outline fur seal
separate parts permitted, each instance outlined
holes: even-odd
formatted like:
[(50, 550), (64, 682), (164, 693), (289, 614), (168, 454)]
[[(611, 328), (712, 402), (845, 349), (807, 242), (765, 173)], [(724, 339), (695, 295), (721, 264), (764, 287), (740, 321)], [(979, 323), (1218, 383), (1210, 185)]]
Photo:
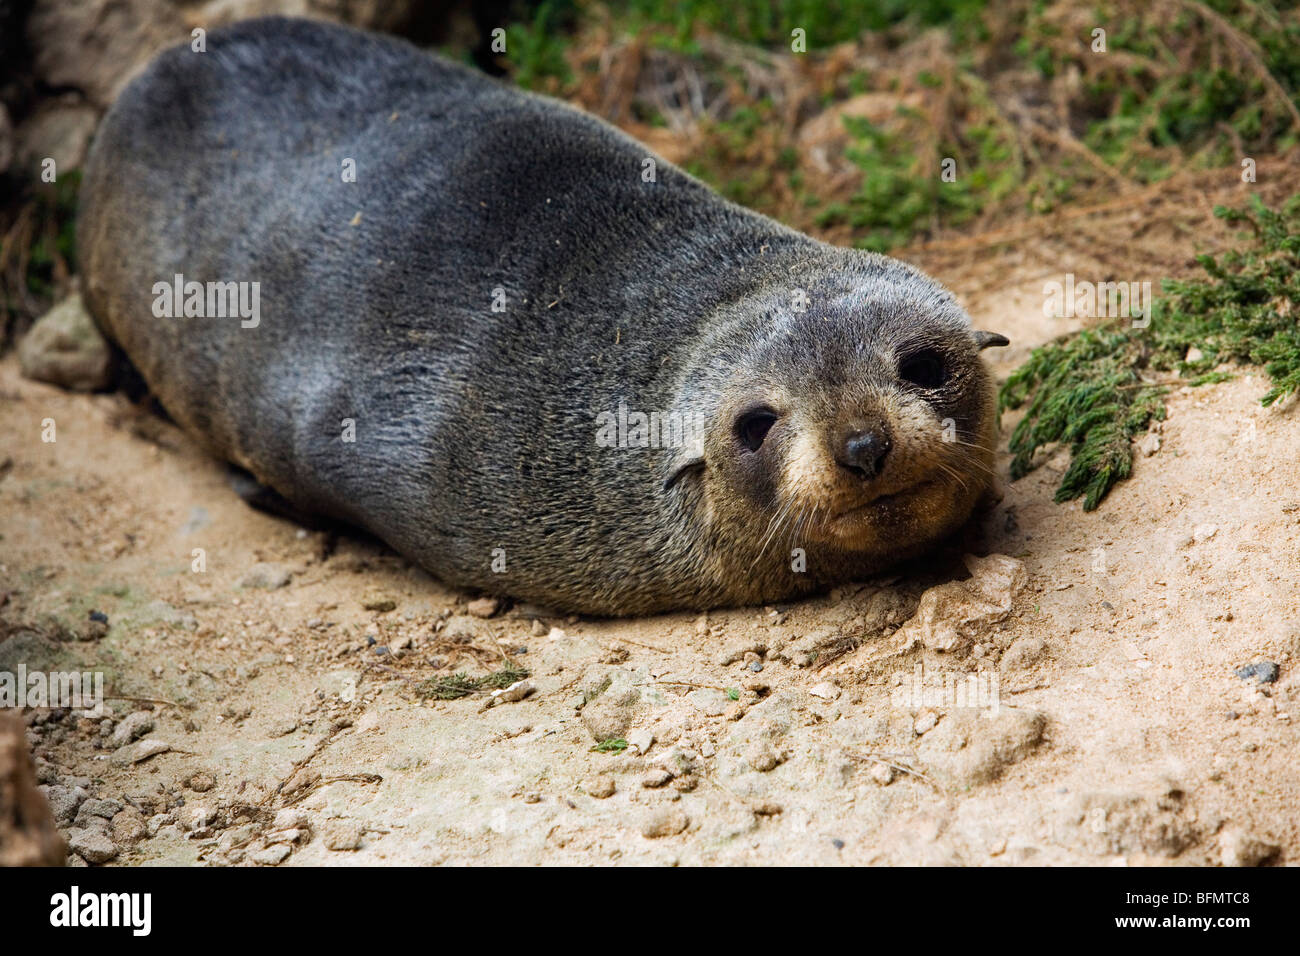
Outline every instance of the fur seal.
[(767, 602), (816, 592), (920, 553), (963, 523), (990, 479), (996, 420), (991, 380), (977, 353), (1004, 338), (976, 330), (949, 292), (917, 270), (884, 256), (831, 247), (731, 203), (606, 123), (556, 100), (525, 93), (394, 39), (304, 20), (266, 18), (211, 32), (205, 53), (183, 46), (163, 53), (123, 91), (97, 132), (84, 180), (79, 239), (88, 306), (180, 426), (301, 510), (364, 527), (445, 581), (576, 612), (615, 615)]

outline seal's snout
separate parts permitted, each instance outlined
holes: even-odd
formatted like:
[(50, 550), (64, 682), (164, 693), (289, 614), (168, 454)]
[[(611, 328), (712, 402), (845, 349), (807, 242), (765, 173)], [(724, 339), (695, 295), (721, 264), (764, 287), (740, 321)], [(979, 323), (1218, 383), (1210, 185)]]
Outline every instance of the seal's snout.
[(860, 430), (851, 430), (841, 443), (836, 456), (837, 463), (864, 479), (873, 479), (883, 471), (886, 459), (893, 445), (886, 429), (876, 426), (870, 426)]

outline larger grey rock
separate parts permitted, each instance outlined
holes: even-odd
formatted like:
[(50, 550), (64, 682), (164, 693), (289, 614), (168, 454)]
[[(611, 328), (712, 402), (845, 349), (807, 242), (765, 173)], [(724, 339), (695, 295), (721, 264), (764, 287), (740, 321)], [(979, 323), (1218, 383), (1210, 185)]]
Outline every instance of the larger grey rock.
[(19, 345), (18, 353), (22, 374), (31, 379), (78, 391), (92, 391), (108, 387), (112, 380), (113, 360), (111, 349), (84, 307), (80, 294), (70, 296), (39, 319)]

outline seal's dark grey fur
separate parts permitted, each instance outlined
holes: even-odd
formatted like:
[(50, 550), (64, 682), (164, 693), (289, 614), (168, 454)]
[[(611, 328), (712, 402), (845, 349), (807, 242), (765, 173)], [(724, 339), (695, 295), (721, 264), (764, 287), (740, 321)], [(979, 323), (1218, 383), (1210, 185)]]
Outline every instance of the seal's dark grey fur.
[[(241, 23), (209, 35), (204, 54), (183, 46), (162, 54), (123, 92), (98, 131), (86, 171), (79, 239), (88, 304), (176, 420), (217, 454), (246, 468), (297, 507), (362, 525), (447, 581), (590, 613), (627, 613), (761, 601), (814, 591), (915, 553), (963, 521), (983, 480), (976, 469), (927, 517), (881, 507), (880, 534), (853, 546), (807, 546), (807, 570), (791, 571), (790, 541), (759, 551), (760, 539), (774, 529), (775, 473), (726, 460), (736, 396), (763, 383), (817, 392), (828, 416), (896, 380), (898, 352), (926, 342), (952, 356), (958, 385), (929, 397), (935, 420), (950, 419), (965, 446), (987, 449), (992, 431), (990, 391), (969, 321), (949, 293), (916, 271), (891, 259), (827, 246), (729, 203), (662, 159), (651, 183), (642, 174), (650, 151), (608, 125), (556, 101), (525, 94), (396, 40), (306, 21), (275, 18)], [(597, 416), (620, 405), (648, 411), (689, 410), (711, 422), (705, 450), (606, 448), (596, 443)], [(260, 325), (244, 329), (237, 318), (154, 318), (152, 287), (178, 273), (187, 280), (260, 282)], [(357, 182), (340, 177), (344, 158), (356, 159)], [(355, 443), (343, 441), (343, 420), (355, 420)], [(495, 289), (504, 289), (506, 311), (492, 311)]]

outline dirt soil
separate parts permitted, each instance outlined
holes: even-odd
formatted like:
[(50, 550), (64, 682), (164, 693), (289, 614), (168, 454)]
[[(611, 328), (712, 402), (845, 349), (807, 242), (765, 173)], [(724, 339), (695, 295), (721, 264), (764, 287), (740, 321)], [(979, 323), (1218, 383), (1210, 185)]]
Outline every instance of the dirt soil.
[[(304, 529), (248, 509), (229, 488), (224, 471), (173, 427), (132, 407), (121, 394), (77, 395), (21, 379), (12, 353), (0, 365), (0, 668), (97, 669), (105, 672), (110, 718), (30, 711), (28, 737), (74, 864), (678, 863), (683, 864), (1250, 864), (1300, 861), (1296, 751), (1300, 738), (1300, 492), (1294, 471), (1300, 428), (1294, 404), (1263, 410), (1264, 378), (1248, 369), (1226, 384), (1171, 392), (1168, 417), (1126, 480), (1092, 514), (1051, 499), (1068, 454), (1059, 449), (977, 521), (964, 546), (1001, 559), (962, 562), (960, 549), (899, 573), (795, 605), (627, 620), (562, 619), (535, 607), (500, 607), (445, 587), (373, 541)], [(1060, 274), (1040, 255), (1000, 252), (946, 275), (982, 327), (1007, 333), (1016, 345), (991, 357), (1002, 378), (1037, 344), (1073, 325), (1042, 316), (1042, 282)], [(422, 699), (419, 682), (460, 672), (488, 674), (510, 659), (529, 671), (536, 691), (519, 701)], [(54, 419), (58, 440), (42, 442), (43, 420)]]

